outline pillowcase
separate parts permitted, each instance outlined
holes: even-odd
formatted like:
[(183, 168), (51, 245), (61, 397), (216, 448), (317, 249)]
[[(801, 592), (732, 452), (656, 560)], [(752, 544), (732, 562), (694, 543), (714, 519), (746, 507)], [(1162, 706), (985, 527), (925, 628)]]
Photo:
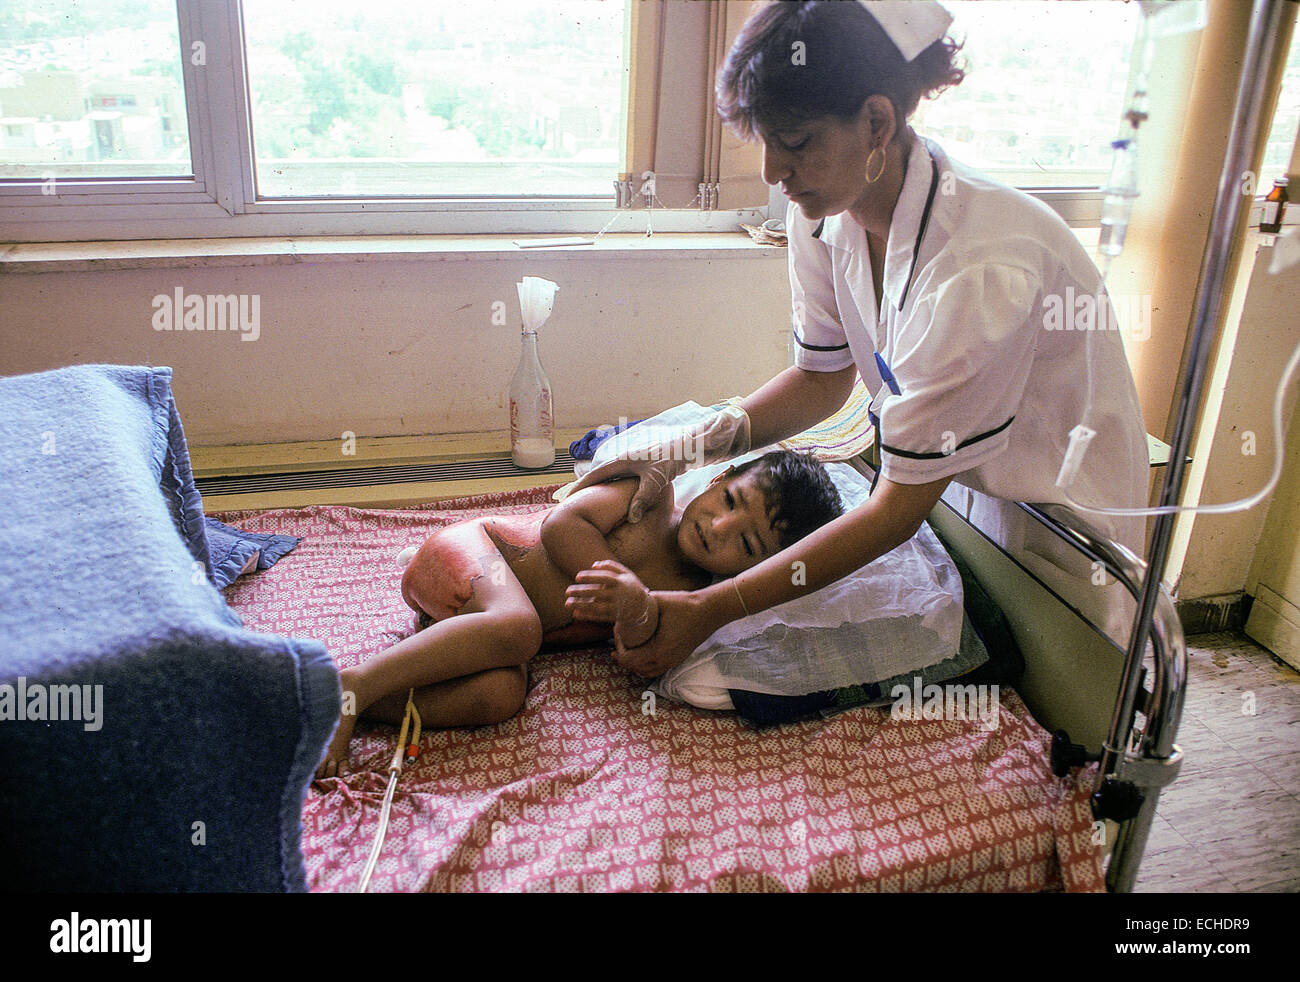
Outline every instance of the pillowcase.
[[(962, 578), (965, 609), (960, 648), (956, 656), (916, 673), (922, 687), (956, 681), (963, 685), (991, 685), (1018, 688), (1025, 669), (1024, 655), (1015, 640), (1004, 613), (979, 582), (970, 566), (958, 554), (950, 554)], [(857, 706), (882, 706), (892, 704), (891, 694), (896, 686), (914, 687), (912, 673), (876, 683), (850, 687), (802, 696), (786, 697), (736, 690), (724, 691), (720, 700), (717, 689), (701, 676), (692, 677), (686, 701), (701, 708), (734, 709), (745, 721), (759, 727), (791, 722), (816, 715), (827, 717)]]
[(975, 683), (975, 672), (981, 672), (990, 663), (990, 655), (968, 614), (963, 622), (960, 648), (955, 656), (914, 673), (909, 673), (879, 682), (858, 685), (801, 696), (778, 696), (732, 689), (726, 692), (729, 705), (721, 708), (734, 708), (745, 721), (755, 726), (760, 727), (795, 721), (815, 715), (826, 717), (860, 706), (879, 707), (892, 704), (895, 687), (900, 685), (911, 691), (919, 678), (921, 687), (936, 685), (959, 679), (964, 683)]

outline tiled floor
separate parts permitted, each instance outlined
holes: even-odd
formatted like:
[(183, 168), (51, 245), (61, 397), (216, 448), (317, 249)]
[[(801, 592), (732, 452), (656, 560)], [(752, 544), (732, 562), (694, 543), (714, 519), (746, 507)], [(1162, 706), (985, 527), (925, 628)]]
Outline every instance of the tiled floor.
[(1300, 674), (1241, 633), (1228, 632), (1188, 637), (1189, 679), (1184, 713), (1176, 741), (1186, 755), (1177, 781), (1163, 792), (1136, 884), (1136, 892), (1300, 892)]

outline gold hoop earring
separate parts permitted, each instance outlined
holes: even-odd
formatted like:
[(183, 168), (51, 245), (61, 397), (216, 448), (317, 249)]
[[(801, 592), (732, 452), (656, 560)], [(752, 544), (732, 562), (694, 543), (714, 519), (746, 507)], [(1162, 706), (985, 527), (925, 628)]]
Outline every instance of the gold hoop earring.
[[(864, 177), (868, 184), (873, 184), (877, 182), (883, 174), (886, 163), (886, 154), (882, 147), (878, 146), (871, 151), (866, 164), (866, 170)], [(874, 178), (870, 175), (871, 165), (871, 161), (877, 153), (881, 153), (881, 163)]]

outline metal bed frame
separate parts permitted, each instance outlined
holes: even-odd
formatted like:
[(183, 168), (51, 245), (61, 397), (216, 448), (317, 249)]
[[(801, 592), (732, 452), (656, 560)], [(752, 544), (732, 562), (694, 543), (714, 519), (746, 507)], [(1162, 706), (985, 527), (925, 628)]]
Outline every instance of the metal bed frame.
[[(1112, 542), (1062, 505), (1020, 505), (1024, 510), (1095, 563), (1099, 562), (1140, 604), (1148, 584), (1155, 583), (1159, 592), (1146, 620), (1154, 653), (1152, 686), (1145, 687), (1144, 636), (1141, 648), (1135, 646), (1136, 627), (1129, 645), (1107, 737), (1099, 754), (1089, 754), (1082, 746), (1071, 744), (1065, 730), (1057, 730), (1052, 743), (1052, 765), (1061, 776), (1069, 767), (1099, 759), (1092, 800), (1095, 818), (1121, 822), (1107, 872), (1107, 888), (1116, 892), (1132, 892), (1161, 790), (1178, 776), (1183, 754), (1174, 741), (1183, 710), (1187, 668), (1184, 635), (1172, 598), (1158, 576), (1147, 575), (1157, 566), (1142, 562), (1128, 550)], [(1144, 726), (1137, 726), (1136, 716), (1139, 693)]]

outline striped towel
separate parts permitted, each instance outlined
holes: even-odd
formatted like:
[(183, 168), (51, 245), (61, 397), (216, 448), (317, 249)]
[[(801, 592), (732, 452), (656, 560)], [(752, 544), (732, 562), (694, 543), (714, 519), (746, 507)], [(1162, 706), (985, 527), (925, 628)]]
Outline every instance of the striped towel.
[(823, 462), (846, 461), (870, 450), (874, 439), (874, 429), (867, 416), (871, 397), (860, 376), (856, 379), (849, 398), (841, 409), (824, 421), (779, 444), (782, 449), (812, 452), (815, 457)]

